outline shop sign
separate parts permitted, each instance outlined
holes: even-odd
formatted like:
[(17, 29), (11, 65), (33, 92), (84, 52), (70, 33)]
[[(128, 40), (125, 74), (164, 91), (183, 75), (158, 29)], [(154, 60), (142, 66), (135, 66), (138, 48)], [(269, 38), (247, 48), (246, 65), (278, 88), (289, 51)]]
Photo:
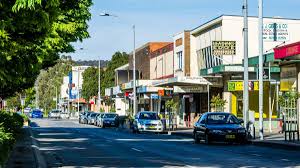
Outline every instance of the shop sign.
[(300, 54), (300, 44), (299, 42), (297, 43), (291, 44), (286, 46), (280, 47), (274, 49), (274, 58), (277, 59), (283, 59), (283, 58), (295, 56)]
[(174, 86), (174, 93), (206, 93), (207, 91), (207, 86), (179, 86), (181, 87), (177, 86)]
[(296, 88), (296, 78), (291, 78), (289, 79), (281, 79), (280, 82), (280, 91), (289, 91), (293, 89), (291, 88)]
[(137, 92), (140, 93), (146, 93), (147, 91), (147, 87), (146, 86), (142, 86), (142, 87), (137, 88)]
[[(230, 81), (232, 82), (228, 82), (228, 91), (243, 91), (243, 81)], [(257, 81), (249, 81), (248, 83), (249, 91), (258, 91), (259, 89), (259, 82)]]
[(157, 94), (151, 94), (150, 97), (152, 99), (159, 99), (159, 95)]
[(229, 55), (236, 55), (236, 41), (212, 41), (212, 54), (216, 56)]
[(263, 37), (264, 41), (274, 42), (277, 41), (289, 41), (289, 35), (288, 24), (284, 23), (265, 23), (263, 26)]
[(158, 90), (158, 95), (160, 96), (164, 96), (165, 95), (165, 91), (163, 90)]

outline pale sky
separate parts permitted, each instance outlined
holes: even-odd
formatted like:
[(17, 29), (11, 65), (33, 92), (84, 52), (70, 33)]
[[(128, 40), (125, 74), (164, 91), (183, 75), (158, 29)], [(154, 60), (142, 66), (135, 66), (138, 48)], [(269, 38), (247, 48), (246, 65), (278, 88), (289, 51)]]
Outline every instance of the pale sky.
[[(89, 23), (89, 32), (91, 37), (82, 42), (74, 43), (75, 49), (78, 50), (74, 53), (70, 53), (73, 59), (78, 60), (94, 60), (99, 59), (108, 60), (117, 51), (131, 52), (133, 48), (132, 24), (136, 24), (136, 48), (150, 41), (172, 41), (172, 36), (184, 30), (193, 29), (198, 26), (223, 14), (230, 15), (242, 15), (242, 8), (243, 0), (93, 0), (94, 5), (91, 7), (92, 18)], [(300, 4), (300, 0), (264, 0), (264, 16), (270, 17), (277, 16), (288, 18), (293, 18), (300, 19), (300, 14), (299, 10)], [(258, 8), (258, 0), (249, 0), (249, 15), (253, 16), (257, 16)], [(98, 15), (104, 11), (119, 17), (102, 17)]]

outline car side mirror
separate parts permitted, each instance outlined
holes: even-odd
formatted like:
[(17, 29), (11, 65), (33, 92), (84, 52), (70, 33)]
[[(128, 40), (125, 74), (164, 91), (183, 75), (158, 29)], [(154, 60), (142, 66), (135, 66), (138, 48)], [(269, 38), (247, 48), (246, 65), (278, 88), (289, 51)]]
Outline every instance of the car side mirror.
[(245, 122), (244, 121), (243, 119), (239, 119), (239, 123), (241, 124)]

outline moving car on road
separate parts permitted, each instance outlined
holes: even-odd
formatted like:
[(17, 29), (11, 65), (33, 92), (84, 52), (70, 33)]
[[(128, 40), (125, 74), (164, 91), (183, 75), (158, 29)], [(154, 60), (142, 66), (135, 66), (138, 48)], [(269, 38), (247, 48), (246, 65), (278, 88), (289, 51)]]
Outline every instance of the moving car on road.
[(201, 141), (199, 140), (204, 140), (206, 144), (207, 144), (213, 141), (234, 142), (246, 142), (246, 131), (244, 127), (240, 124), (244, 122), (243, 121), (238, 119), (237, 117), (232, 114), (224, 112), (210, 112), (203, 114), (199, 120), (195, 123), (194, 128), (193, 134), (195, 143), (199, 143)]
[(118, 127), (119, 124), (118, 119), (118, 114), (114, 113), (104, 113), (100, 119), (99, 125), (101, 128), (110, 127)]
[(32, 110), (30, 117), (33, 118), (43, 118), (43, 112), (42, 111), (38, 109), (33, 109), (35, 110)]
[(137, 132), (137, 133), (145, 131), (154, 132), (163, 132), (163, 126), (162, 122), (159, 117), (157, 112), (145, 111), (143, 111), (136, 114), (131, 130), (132, 128), (132, 132)]
[(54, 109), (50, 111), (48, 115), (48, 118), (52, 118), (59, 119), (60, 117), (61, 110), (55, 109)]

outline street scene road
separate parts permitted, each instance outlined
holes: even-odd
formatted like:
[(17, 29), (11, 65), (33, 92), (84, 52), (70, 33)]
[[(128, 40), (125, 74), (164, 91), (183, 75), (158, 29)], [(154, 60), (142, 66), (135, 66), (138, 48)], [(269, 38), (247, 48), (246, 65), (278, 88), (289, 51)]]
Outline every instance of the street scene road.
[(230, 145), (221, 143), (208, 145), (203, 144), (194, 144), (193, 139), (165, 134), (134, 134), (125, 130), (118, 130), (114, 128), (108, 128), (102, 129), (94, 126), (78, 124), (78, 121), (74, 120), (34, 119), (32, 129), (34, 136), (38, 141), (39, 146), (48, 167), (300, 167), (300, 156), (299, 152), (248, 145)]

